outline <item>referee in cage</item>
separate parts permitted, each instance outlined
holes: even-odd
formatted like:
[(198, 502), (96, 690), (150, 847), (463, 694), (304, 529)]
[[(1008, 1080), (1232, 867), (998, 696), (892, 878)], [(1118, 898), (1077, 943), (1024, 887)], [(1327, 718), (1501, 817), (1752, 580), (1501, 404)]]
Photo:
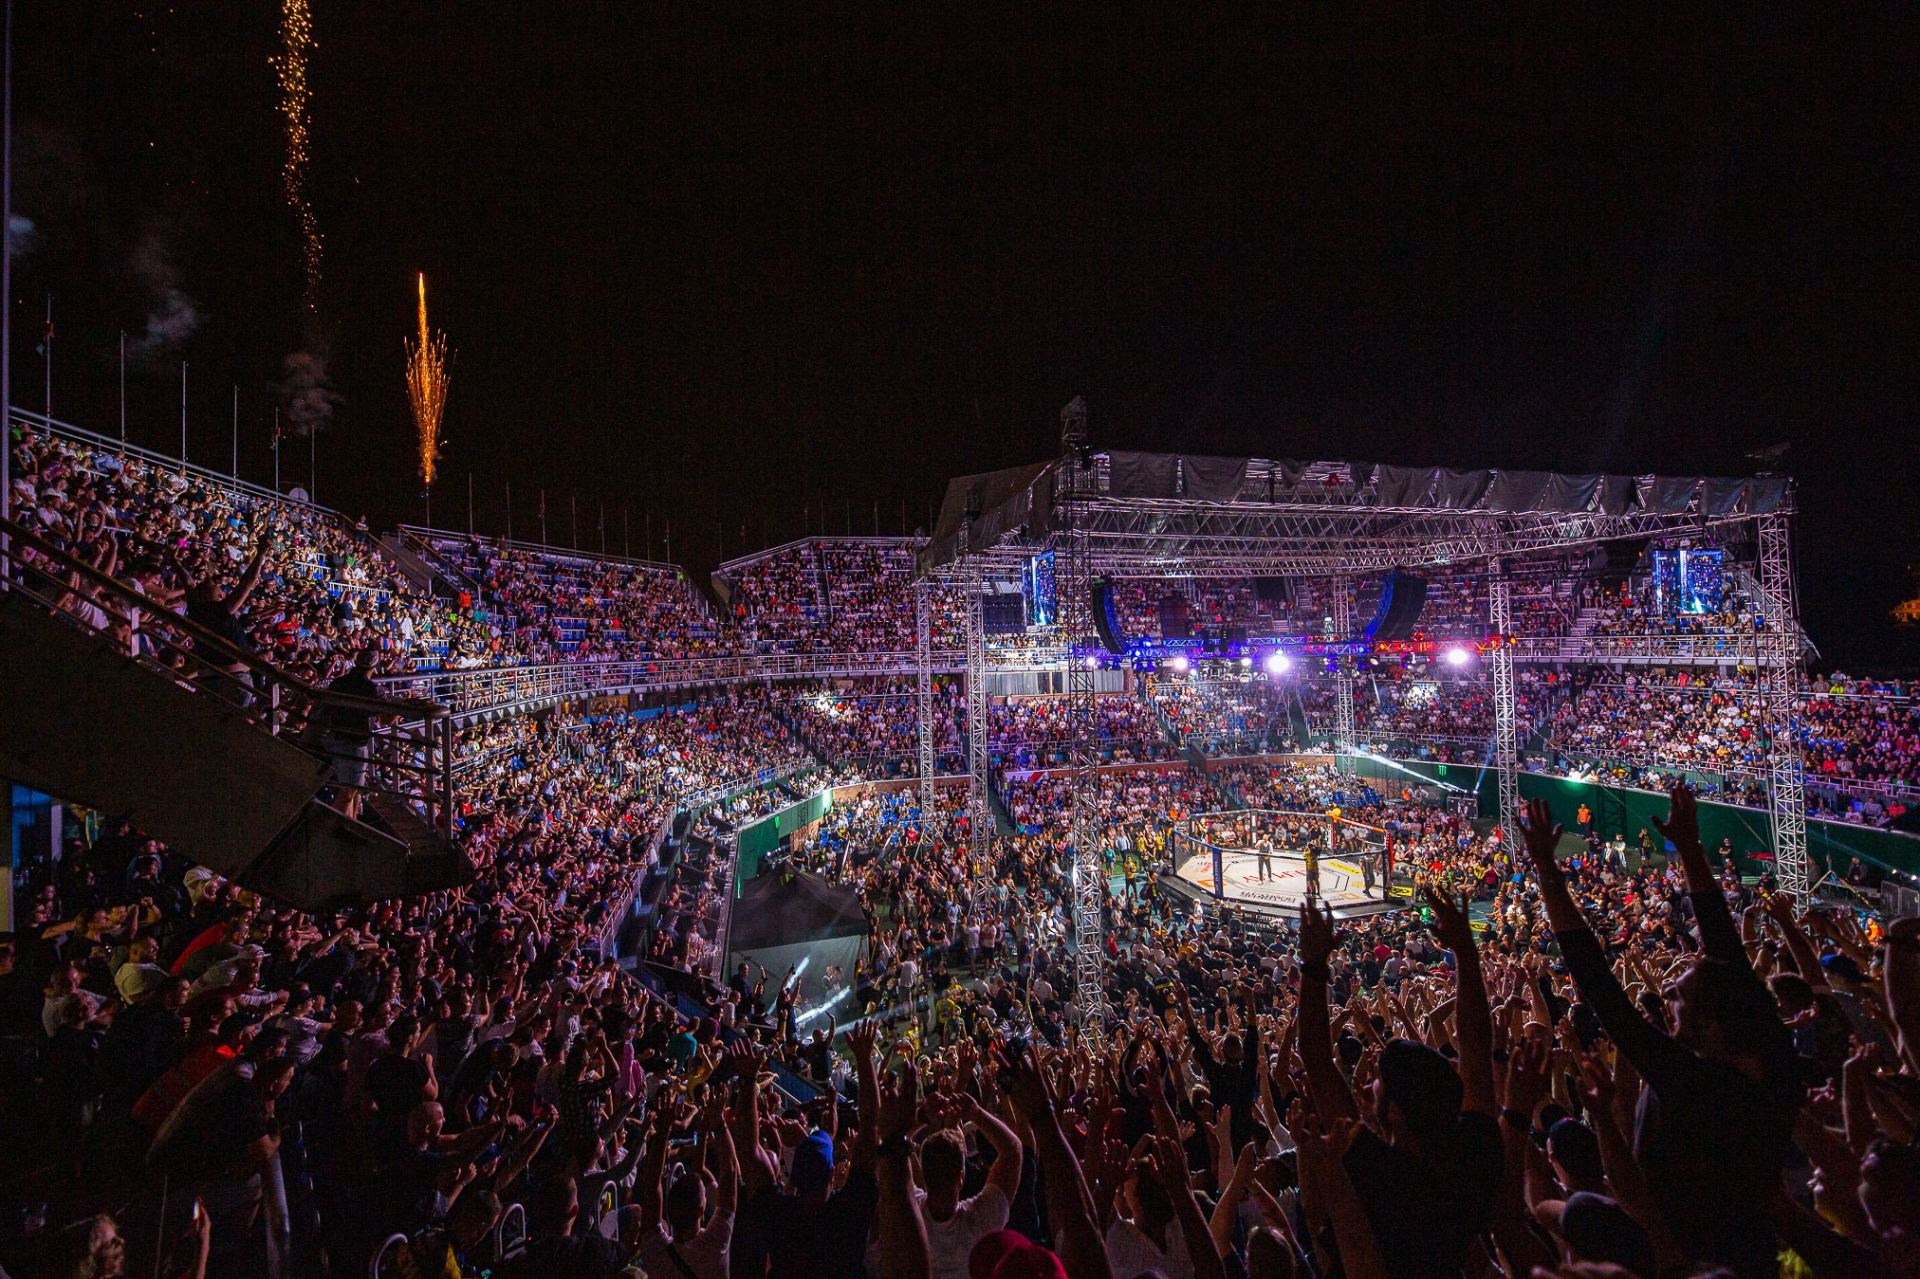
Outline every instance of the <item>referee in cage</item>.
[(1257, 880), (1263, 882), (1269, 881), (1273, 878), (1272, 863), (1272, 842), (1270, 837), (1263, 835), (1256, 847), (1257, 869)]

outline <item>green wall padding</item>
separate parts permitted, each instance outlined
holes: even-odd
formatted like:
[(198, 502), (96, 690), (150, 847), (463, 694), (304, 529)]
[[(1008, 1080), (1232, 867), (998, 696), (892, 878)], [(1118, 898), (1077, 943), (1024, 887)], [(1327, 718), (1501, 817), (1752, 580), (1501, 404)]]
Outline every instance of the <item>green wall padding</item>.
[[(1630, 847), (1637, 847), (1639, 830), (1646, 828), (1659, 838), (1651, 817), (1665, 817), (1668, 804), (1664, 794), (1614, 786), (1606, 786), (1523, 772), (1519, 780), (1522, 798), (1545, 798), (1553, 808), (1555, 820), (1573, 832), (1579, 806), (1585, 801), (1594, 815), (1596, 827), (1605, 838), (1624, 832)], [(1846, 823), (1815, 819), (1808, 822), (1810, 856), (1816, 877), (1829, 867), (1843, 877), (1851, 857), (1912, 873), (1920, 873), (1920, 839), (1908, 835)], [(1480, 816), (1492, 818), (1497, 812), (1497, 788), (1492, 771), (1472, 765), (1406, 761), (1387, 763), (1362, 757), (1356, 761), (1356, 773), (1373, 781), (1413, 781), (1408, 772), (1478, 792)], [(1744, 860), (1746, 854), (1771, 848), (1771, 820), (1766, 812), (1703, 800), (1699, 807), (1703, 843), (1712, 851), (1729, 837), (1746, 873), (1757, 873), (1759, 864)]]
[(810, 797), (741, 828), (735, 878), (736, 896), (740, 893), (745, 882), (755, 877), (766, 853), (775, 847), (783, 836), (822, 817), (832, 805), (832, 791), (822, 791)]

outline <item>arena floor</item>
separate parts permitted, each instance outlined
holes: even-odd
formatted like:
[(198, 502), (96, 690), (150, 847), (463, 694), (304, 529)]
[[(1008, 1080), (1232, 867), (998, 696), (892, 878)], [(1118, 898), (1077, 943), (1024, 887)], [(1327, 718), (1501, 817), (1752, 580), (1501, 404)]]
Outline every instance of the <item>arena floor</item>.
[[(1307, 893), (1305, 864), (1295, 857), (1277, 856), (1272, 859), (1272, 878), (1262, 881), (1258, 875), (1258, 860), (1253, 853), (1228, 853), (1223, 857), (1224, 901), (1268, 909), (1295, 909)], [(1357, 913), (1354, 908), (1380, 908), (1383, 904), (1377, 884), (1372, 897), (1365, 894), (1363, 875), (1358, 865), (1340, 858), (1327, 858), (1320, 864), (1320, 899), (1341, 914)], [(1178, 876), (1211, 896), (1215, 888), (1211, 857), (1195, 856), (1179, 869)]]

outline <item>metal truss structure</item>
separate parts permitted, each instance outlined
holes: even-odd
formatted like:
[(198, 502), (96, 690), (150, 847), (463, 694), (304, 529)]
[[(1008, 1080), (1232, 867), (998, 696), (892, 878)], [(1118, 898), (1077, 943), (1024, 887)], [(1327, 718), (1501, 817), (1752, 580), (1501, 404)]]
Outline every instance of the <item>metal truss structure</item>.
[(935, 735), (934, 726), (931, 627), (931, 583), (922, 580), (915, 583), (914, 594), (916, 629), (916, 691), (919, 805), (922, 823), (931, 823), (934, 813)]
[[(1495, 729), (1493, 759), (1497, 782), (1499, 826), (1507, 849), (1518, 849), (1521, 837), (1518, 822), (1520, 810), (1519, 780), (1520, 762), (1517, 697), (1513, 648), (1504, 642), (1492, 648), (1487, 659), (1491, 679)], [(1499, 636), (1509, 636), (1512, 630), (1511, 583), (1503, 562), (1494, 562), (1488, 580), (1488, 605), (1490, 629)]]
[[(1354, 694), (1355, 658), (1342, 654), (1336, 659), (1337, 667), (1334, 677), (1335, 693), (1334, 743), (1337, 771), (1349, 772), (1353, 771), (1356, 740)], [(1332, 591), (1333, 638), (1346, 638), (1352, 634), (1352, 583), (1347, 577), (1334, 579)]]
[[(1352, 464), (1341, 462), (1298, 464), (1258, 458), (1246, 459), (1237, 493), (1222, 501), (1122, 496), (1113, 493), (1112, 455), (1094, 453), (1089, 483), (1075, 485), (1073, 528), (1085, 528), (1095, 571), (1109, 577), (1361, 576), (1399, 568), (1445, 569), (1507, 556), (1516, 563), (1618, 539), (1661, 537), (1740, 527), (1754, 516), (1738, 503), (1715, 502), (1702, 493), (1675, 509), (1635, 504), (1613, 513), (1591, 502), (1588, 509), (1488, 509), (1485, 505), (1449, 507), (1432, 495), (1392, 501), (1378, 484), (1355, 484)], [(974, 545), (969, 552), (1010, 566), (1039, 548), (1014, 536), (1000, 546)], [(1057, 463), (1051, 477), (1060, 488), (1065, 463)], [(1750, 483), (1784, 486), (1784, 481), (1762, 479)], [(1640, 476), (1641, 487), (1659, 482)]]
[(1762, 701), (1768, 748), (1768, 792), (1775, 853), (1775, 872), (1782, 892), (1805, 904), (1811, 891), (1804, 764), (1794, 724), (1795, 680), (1801, 649), (1794, 599), (1789, 518), (1785, 510), (1757, 517), (1759, 583), (1763, 623), (1756, 636), (1756, 654), (1764, 653), (1767, 660), (1756, 663), (1756, 677)]
[[(1371, 469), (1338, 462), (1301, 464), (1255, 458), (1239, 460), (1237, 488), (1220, 500), (1115, 493), (1114, 456), (1071, 445), (1049, 466), (955, 482), (969, 499), (966, 539), (956, 543), (948, 518), (932, 543), (923, 570), (950, 580), (958, 573), (1011, 572), (1041, 550), (1056, 550), (1056, 580), (1062, 551), (1085, 577), (1194, 579), (1284, 576), (1334, 578), (1335, 634), (1353, 635), (1351, 579), (1396, 569), (1475, 572), (1497, 565), (1489, 595), (1492, 630), (1517, 642), (1493, 650), (1499, 821), (1507, 838), (1517, 838), (1519, 740), (1514, 661), (1754, 664), (1770, 709), (1774, 819), (1782, 885), (1805, 884), (1804, 776), (1791, 734), (1793, 673), (1804, 638), (1793, 611), (1787, 535), (1792, 486), (1777, 477), (1731, 480), (1642, 477), (1549, 477), (1549, 486), (1528, 488), (1526, 476), (1493, 499), (1502, 474), (1486, 472), (1487, 486), (1452, 506), (1447, 474), (1398, 471), (1376, 483)], [(1760, 581), (1771, 624), (1757, 644), (1733, 636), (1554, 638), (1512, 637), (1511, 574), (1544, 562), (1563, 572), (1575, 556), (1619, 539), (1691, 538), (1744, 541), (1756, 524), (1760, 535)], [(1343, 759), (1355, 749), (1352, 664), (1344, 658), (1335, 675), (1335, 745)], [(1205, 485), (1211, 459), (1178, 459), (1179, 493), (1196, 477)], [(982, 490), (998, 491), (997, 507), (976, 523)], [(969, 647), (969, 671), (984, 669), (985, 657)], [(1077, 585), (1060, 599), (1076, 605)], [(1140, 492), (1140, 470), (1127, 482)]]
[(1113, 576), (1326, 576), (1344, 573), (1383, 573), (1395, 567), (1441, 568), (1467, 564), (1507, 551), (1517, 554), (1545, 553), (1622, 538), (1661, 536), (1698, 523), (1646, 512), (1625, 515), (1449, 513), (1417, 508), (1351, 507), (1281, 503), (1253, 508), (1139, 499), (1105, 499), (1088, 506), (1089, 539), (1101, 571)]
[[(974, 562), (965, 587), (966, 680), (965, 685), (967, 726), (968, 812), (970, 850), (976, 865), (984, 864), (993, 825), (989, 794), (989, 769), (988, 748), (989, 724), (983, 608), (983, 578), (978, 561)], [(922, 786), (930, 789), (930, 768), (923, 773)]]
[[(1096, 757), (1093, 745), (1098, 732), (1094, 672), (1085, 663), (1069, 659), (1066, 672), (1068, 719), (1072, 734), (1072, 873), (1074, 944), (1073, 1016), (1083, 1035), (1100, 1036), (1108, 1019), (1103, 980), (1106, 874), (1094, 796)], [(1062, 410), (1062, 443), (1070, 521), (1063, 533), (1062, 553), (1056, 556), (1056, 599), (1063, 630), (1071, 643), (1092, 644), (1096, 638), (1091, 609), (1092, 570), (1086, 530), (1071, 517), (1077, 487), (1090, 468), (1090, 459), (1081, 456), (1086, 440), (1086, 404), (1078, 397)]]

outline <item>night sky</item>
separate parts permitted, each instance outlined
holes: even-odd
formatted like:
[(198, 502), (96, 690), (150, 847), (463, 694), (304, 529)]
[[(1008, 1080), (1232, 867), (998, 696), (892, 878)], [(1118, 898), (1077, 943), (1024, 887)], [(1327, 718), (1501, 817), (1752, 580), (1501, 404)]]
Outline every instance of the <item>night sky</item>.
[[(1133, 23), (1102, 9), (1015, 29), (910, 8), (813, 24), (742, 6), (704, 26), (635, 4), (314, 0), (312, 191), (327, 250), (318, 314), (302, 316), (299, 228), (281, 196), (275, 2), (18, 0), (15, 212), (33, 222), (15, 271), (15, 402), (40, 407), (43, 295), (55, 294), (54, 413), (115, 430), (117, 334), (131, 334), (130, 438), (176, 449), (179, 360), (188, 360), (193, 456), (226, 466), (231, 387), (240, 385), (245, 478), (271, 477), (267, 423), (288, 353), (321, 352), (340, 403), (319, 440), (319, 499), (380, 523), (423, 515), (401, 375), (416, 270), (427, 271), (434, 322), (457, 350), (435, 522), (464, 528), (471, 470), (481, 531), (501, 531), (510, 476), (517, 536), (537, 536), (537, 488), (547, 488), (549, 541), (568, 542), (570, 494), (589, 548), (606, 503), (609, 549), (664, 550), (691, 567), (813, 531), (919, 526), (946, 477), (1049, 456), (1062, 403), (1085, 394), (1097, 445), (1455, 465), (1726, 473), (1754, 470), (1744, 452), (1785, 440), (1804, 487), (1799, 543), (1803, 608), (1828, 661), (1888, 665), (1910, 658), (1885, 620), (1919, 557), (1916, 262), (1915, 30), (1834, 11), (1687, 27), (1616, 6), (1584, 6), (1552, 27), (1387, 22), (1297, 27)], [(287, 481), (305, 480), (305, 444), (286, 453)]]

